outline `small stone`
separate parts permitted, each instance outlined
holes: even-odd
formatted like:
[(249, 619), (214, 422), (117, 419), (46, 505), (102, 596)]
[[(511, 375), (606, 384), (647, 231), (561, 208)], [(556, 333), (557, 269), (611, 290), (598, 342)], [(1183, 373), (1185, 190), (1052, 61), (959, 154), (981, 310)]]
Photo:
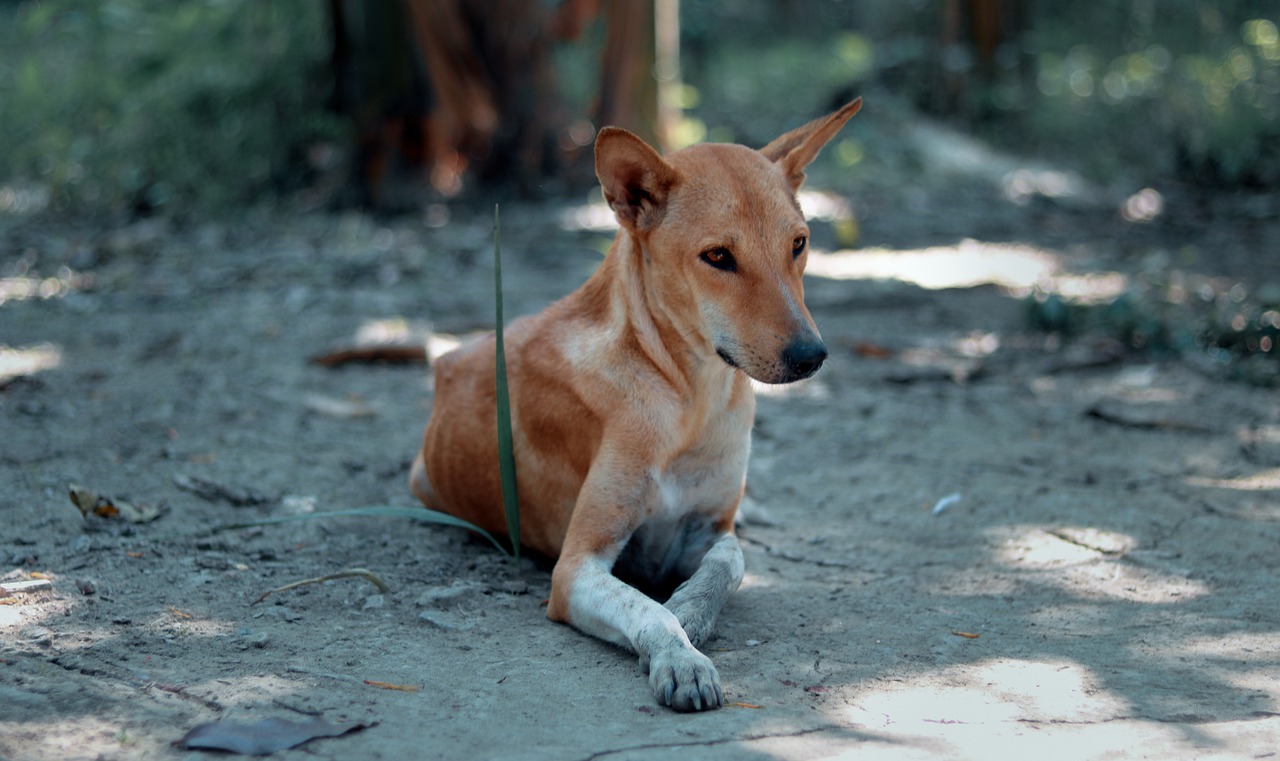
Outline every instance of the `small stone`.
[(270, 644), (270, 634), (265, 631), (255, 631), (244, 628), (237, 644), (240, 650), (247, 650), (251, 648), (264, 649)]
[(385, 608), (385, 597), (381, 594), (374, 594), (366, 597), (363, 602), (362, 608), (365, 610), (373, 610)]
[(229, 562), (227, 558), (220, 556), (203, 555), (196, 558), (196, 565), (202, 568), (213, 570), (225, 570), (229, 568)]
[(748, 647), (756, 647), (761, 644), (759, 640), (752, 639), (748, 639), (744, 644)]

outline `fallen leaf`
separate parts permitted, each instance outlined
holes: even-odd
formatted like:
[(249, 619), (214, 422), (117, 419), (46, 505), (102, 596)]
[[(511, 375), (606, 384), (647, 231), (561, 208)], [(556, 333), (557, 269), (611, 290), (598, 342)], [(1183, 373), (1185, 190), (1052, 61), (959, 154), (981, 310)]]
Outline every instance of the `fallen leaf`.
[(751, 709), (760, 709), (763, 707), (761, 705), (753, 704), (742, 702), (729, 702), (725, 704), (728, 707), (735, 707)]
[(189, 613), (180, 610), (172, 606), (168, 606), (168, 610), (173, 614), (179, 618), (184, 619), (191, 619), (193, 616)]
[(968, 632), (960, 631), (951, 631), (953, 635), (969, 639), (978, 639), (981, 635), (977, 633)]
[(894, 353), (891, 349), (869, 342), (863, 341), (855, 344), (853, 348), (855, 353), (860, 356), (873, 359), (887, 359), (892, 357)]
[(394, 684), (380, 681), (363, 679), (365, 684), (385, 689), (407, 692), (418, 692), (419, 688), (414, 685), (408, 685)]
[(426, 348), (421, 342), (403, 344), (397, 343), (344, 347), (309, 358), (310, 363), (332, 368), (354, 363), (407, 364), (426, 364), (428, 360)]
[(353, 723), (335, 724), (316, 718), (305, 721), (295, 721), (278, 718), (269, 718), (252, 724), (238, 724), (230, 722), (216, 721), (197, 726), (181, 738), (177, 744), (188, 749), (220, 750), (247, 755), (268, 755), (277, 751), (295, 747), (316, 738), (335, 737), (373, 726), (374, 723)]
[(106, 496), (92, 490), (73, 484), (69, 488), (69, 497), (84, 516), (94, 515), (103, 518), (122, 517), (130, 523), (146, 523), (154, 520), (162, 515), (162, 509), (158, 506), (136, 504), (123, 500)]

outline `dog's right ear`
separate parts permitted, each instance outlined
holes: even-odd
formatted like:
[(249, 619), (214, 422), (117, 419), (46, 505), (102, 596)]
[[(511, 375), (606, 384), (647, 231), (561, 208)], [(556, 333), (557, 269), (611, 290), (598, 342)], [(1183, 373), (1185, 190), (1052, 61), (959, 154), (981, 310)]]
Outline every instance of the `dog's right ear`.
[(637, 230), (649, 229), (660, 221), (670, 189), (679, 181), (679, 173), (653, 149), (637, 136), (621, 128), (607, 127), (601, 129), (595, 143), (595, 160), (597, 176), (602, 186), (605, 198), (622, 225)]

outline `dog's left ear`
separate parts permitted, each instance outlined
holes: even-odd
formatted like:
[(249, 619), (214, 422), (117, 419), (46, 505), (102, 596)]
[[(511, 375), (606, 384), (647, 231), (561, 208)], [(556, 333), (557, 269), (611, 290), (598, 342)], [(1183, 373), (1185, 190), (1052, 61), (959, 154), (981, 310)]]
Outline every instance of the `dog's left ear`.
[(794, 192), (800, 188), (805, 179), (805, 169), (814, 159), (825, 145), (860, 109), (863, 100), (859, 97), (829, 115), (814, 120), (779, 137), (760, 150), (763, 155), (781, 166), (789, 181)]

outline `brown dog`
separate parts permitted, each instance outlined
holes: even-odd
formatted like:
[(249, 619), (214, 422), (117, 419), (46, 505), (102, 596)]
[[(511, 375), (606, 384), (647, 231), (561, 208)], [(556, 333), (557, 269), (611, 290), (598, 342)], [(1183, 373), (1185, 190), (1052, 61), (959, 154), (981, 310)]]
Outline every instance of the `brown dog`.
[[(807, 259), (808, 228), (795, 197), (807, 165), (860, 107), (861, 100), (785, 134), (759, 151), (732, 144), (700, 144), (664, 157), (623, 129), (604, 128), (595, 145), (597, 176), (621, 227), (602, 266), (581, 288), (538, 314), (515, 321), (505, 333), (523, 544), (557, 559), (547, 616), (639, 653), (657, 700), (681, 711), (717, 708), (724, 700), (716, 668), (696, 647), (711, 635), (719, 609), (743, 579), (743, 556), (734, 532), (734, 515), (743, 493), (755, 404), (750, 378), (773, 384), (797, 381), (815, 373), (828, 355), (803, 301), (802, 273)], [(495, 342), (491, 336), (441, 357), (435, 366), (435, 406), (409, 480), (412, 490), (428, 507), (454, 514), (493, 532), (505, 533), (495, 423)], [(619, 579), (619, 575), (653, 589), (676, 588), (664, 605)]]

